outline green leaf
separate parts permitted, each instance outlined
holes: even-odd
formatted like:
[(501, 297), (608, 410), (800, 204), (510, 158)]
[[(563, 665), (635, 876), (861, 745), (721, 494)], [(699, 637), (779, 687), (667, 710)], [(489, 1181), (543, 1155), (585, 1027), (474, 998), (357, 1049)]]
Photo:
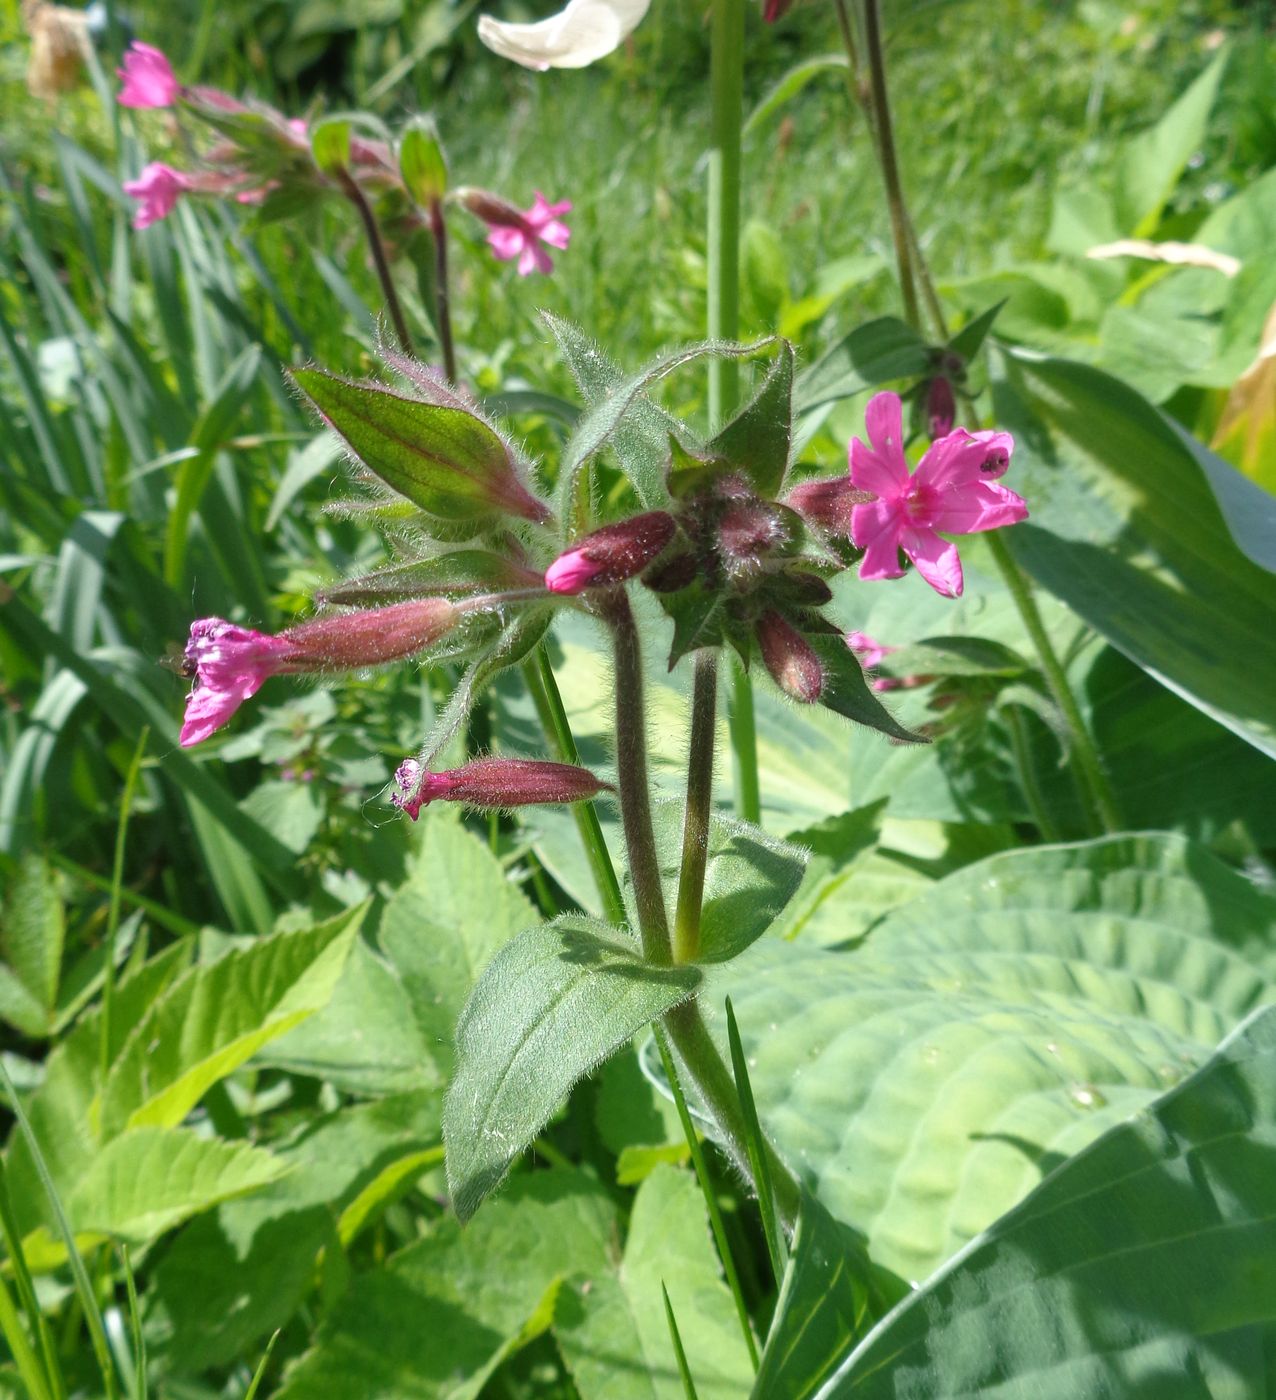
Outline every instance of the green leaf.
[(819, 657), (824, 670), (824, 683), (818, 704), (860, 724), (866, 725), (900, 742), (918, 744), (927, 742), (924, 738), (899, 724), (870, 688), (861, 665), (847, 645), (842, 634), (812, 635), (806, 639)]
[(347, 119), (332, 117), (314, 123), (311, 129), (311, 152), (315, 164), (321, 173), (334, 177), (347, 170), (350, 162), (351, 148), (351, 124)]
[(401, 978), (417, 1027), (443, 1080), (449, 1076), (453, 1062), (452, 1042), (458, 1018), (476, 982), (495, 953), (520, 931), (535, 923), (537, 911), (509, 879), (487, 844), (465, 829), (451, 813), (428, 809), (421, 819), (422, 845), (406, 879), (387, 904), (379, 926), (379, 942)]
[(905, 323), (893, 317), (882, 317), (857, 327), (796, 378), (795, 399), (798, 412), (805, 414), (822, 405), (846, 398), (883, 382), (919, 376), (925, 373), (930, 363), (928, 347), (919, 334)]
[(211, 963), (194, 967), (171, 986), (136, 1026), (109, 1074), (101, 1099), (101, 1124), (108, 1136), (130, 1126), (176, 1126), (212, 1085), (250, 1058), (257, 1050), (325, 1005), (334, 991), (367, 905), (300, 932), (269, 937)]
[(878, 667), (893, 676), (925, 674), (936, 676), (963, 677), (983, 676), (1005, 678), (1020, 676), (1032, 669), (1029, 663), (1009, 646), (987, 638), (955, 636), (926, 637), (914, 644), (896, 648)]
[[(1269, 644), (1272, 617), (1276, 615), (1276, 575), (1261, 568), (1237, 547), (1199, 464), (1163, 416), (1126, 386), (1097, 370), (1065, 361), (1007, 354), (995, 390), (999, 421), (1016, 432), (1015, 487), (1028, 499), (1032, 519), (1006, 533), (1007, 544), (1027, 570), (1130, 658), (1164, 684), (1266, 753), (1276, 755), (1276, 654)], [(1231, 509), (1250, 497), (1260, 514), (1270, 506), (1262, 490), (1232, 471)]]
[(1155, 125), (1129, 142), (1122, 155), (1115, 187), (1118, 219), (1134, 238), (1146, 237), (1155, 231), (1167, 202), (1189, 160), (1204, 142), (1210, 116), (1229, 51), (1224, 47)]
[(677, 1318), (688, 1364), (701, 1400), (735, 1400), (747, 1391), (753, 1370), (710, 1237), (704, 1205), (693, 1174), (662, 1164), (645, 1179), (634, 1199), (623, 1257), (610, 1268), (568, 1283), (557, 1298), (554, 1335), (581, 1400), (678, 1400), (685, 1393), (673, 1361), (662, 1293), (663, 1282)]
[(936, 1400), (963, 1395), (1031, 1393), (1043, 1400), (1069, 1400), (1081, 1394), (1169, 1396), (1267, 1394), (1276, 1339), (1276, 1184), (1269, 1166), (1276, 1139), (1276, 1009), (1256, 1010), (1192, 1077), (1066, 1163), (1015, 1209), (993, 1225), (923, 1289), (911, 1295), (844, 1361), (822, 1396), (897, 1396), (900, 1376)]
[(675, 624), (668, 661), (668, 670), (672, 671), (683, 657), (700, 648), (721, 645), (724, 634), (724, 598), (721, 591), (713, 589), (697, 578), (689, 585), (673, 593), (658, 595), (661, 606)]
[(826, 72), (837, 71), (845, 72), (848, 66), (846, 55), (841, 53), (830, 53), (815, 56), (799, 63), (787, 71), (766, 94), (746, 119), (742, 134), (746, 139), (754, 134), (756, 129), (796, 96), (814, 79)]
[[(130, 1130), (108, 1143), (67, 1197), (66, 1210), (77, 1238), (87, 1236), (90, 1241), (109, 1238), (142, 1245), (176, 1226), (183, 1221), (230, 1198), (252, 1192), (278, 1179), (287, 1169), (285, 1162), (262, 1149), (203, 1136), (189, 1129), (144, 1127)], [(22, 1242), (29, 1264), (35, 1271), (50, 1271), (66, 1262), (65, 1248), (44, 1227)]]
[(903, 1280), (920, 1280), (1029, 1192), (1052, 1167), (1195, 1069), (1242, 1016), (1276, 994), (1276, 901), (1194, 844), (1172, 836), (1124, 836), (1073, 845), (1011, 851), (968, 866), (886, 915), (856, 948), (842, 953), (765, 939), (723, 974), (723, 987), (735, 1000), (761, 1120), (774, 1145), (833, 1213), (865, 1236), (871, 1258)]
[(959, 355), (968, 363), (975, 358), (994, 322), (1005, 304), (1004, 298), (971, 320), (950, 339), (948, 348)]
[(862, 1246), (810, 1193), (803, 1192), (797, 1223), (773, 1321), (752, 1393), (756, 1400), (783, 1395), (788, 1400), (806, 1400), (814, 1394), (862, 1332), (869, 1317), (870, 1274)]
[(47, 1036), (58, 996), (65, 929), (64, 911), (51, 870), (39, 856), (29, 855), (23, 859), (4, 906), (0, 934), (0, 950), (6, 962), (0, 966), (0, 1015), (27, 1035)]
[(446, 552), (429, 558), (391, 566), (360, 577), (322, 587), (317, 596), (323, 601), (343, 606), (373, 607), (408, 599), (440, 596), (456, 598), (528, 584), (528, 575), (503, 556), (482, 549), (465, 549)]
[(779, 354), (753, 398), (707, 445), (705, 450), (710, 456), (723, 459), (742, 471), (759, 496), (769, 500), (779, 495), (787, 469), (791, 440), (793, 401), (794, 354), (792, 345), (782, 341)]
[[(883, 799), (790, 834), (788, 841), (809, 852), (802, 882), (778, 921), (776, 932), (786, 939), (812, 935), (822, 909), (847, 882), (859, 867), (863, 857), (874, 849), (880, 837), (881, 819), (889, 799)], [(843, 941), (847, 936), (846, 929), (838, 929), (834, 941)]]
[(411, 120), (401, 135), (399, 146), (399, 165), (401, 178), (410, 196), (418, 205), (427, 208), (446, 194), (448, 186), (448, 174), (446, 158), (433, 120), (427, 117), (416, 117)]
[(642, 1027), (694, 993), (701, 976), (695, 968), (658, 968), (643, 961), (635, 946), (614, 931), (577, 915), (526, 930), (500, 950), (477, 983), (456, 1028), (457, 1067), (446, 1102), (444, 1126), (449, 1184), (457, 1216), (467, 1220), (502, 1179), (515, 1157), (529, 1144), (573, 1085)]
[(383, 388), (345, 380), (316, 369), (293, 370), (293, 378), (362, 463), (398, 493), (429, 514), (450, 522), (474, 522), (494, 517), (509, 509), (538, 519), (542, 513), (517, 480), (506, 444), (496, 431), (475, 414), (459, 408), (406, 398)]
[(521, 1176), (468, 1227), (451, 1217), (438, 1221), (427, 1236), (394, 1255), (384, 1267), (362, 1274), (320, 1327), (315, 1345), (287, 1374), (277, 1400), (327, 1400), (334, 1395), (360, 1396), (361, 1400), (474, 1400), (501, 1361), (550, 1327), (563, 1278), (610, 1276), (615, 1217), (605, 1189), (577, 1171), (552, 1170)]

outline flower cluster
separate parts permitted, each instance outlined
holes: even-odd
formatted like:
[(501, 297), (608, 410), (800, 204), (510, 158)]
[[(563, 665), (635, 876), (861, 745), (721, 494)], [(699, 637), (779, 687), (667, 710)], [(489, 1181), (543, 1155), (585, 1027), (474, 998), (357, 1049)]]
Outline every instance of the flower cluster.
[[(345, 156), (336, 165), (312, 147), (317, 125), (297, 116), (290, 118), (264, 103), (243, 101), (215, 88), (181, 85), (167, 57), (158, 48), (136, 41), (128, 48), (120, 70), (119, 105), (133, 109), (179, 108), (211, 128), (216, 138), (204, 155), (201, 169), (183, 171), (163, 162), (152, 162), (122, 188), (138, 202), (133, 227), (144, 229), (168, 216), (184, 194), (229, 198), (246, 205), (265, 206), (262, 217), (332, 195), (376, 200), (391, 207), (386, 220), (402, 234), (396, 245), (403, 248), (417, 231), (429, 225), (429, 211), (419, 207), (420, 188), (410, 187), (389, 141), (350, 135)], [(571, 201), (550, 202), (537, 190), (532, 206), (525, 211), (487, 190), (462, 189), (449, 196), (484, 222), (493, 254), (499, 261), (516, 260), (520, 276), (553, 271), (547, 248), (567, 249), (571, 231), (561, 217), (572, 209)]]

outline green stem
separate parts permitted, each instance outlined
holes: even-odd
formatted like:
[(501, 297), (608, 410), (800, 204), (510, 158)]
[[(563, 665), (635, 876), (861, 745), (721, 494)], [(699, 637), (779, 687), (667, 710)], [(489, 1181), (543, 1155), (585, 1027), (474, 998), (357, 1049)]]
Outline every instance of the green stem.
[(112, 1018), (115, 975), (115, 946), (120, 914), (125, 846), (132, 801), (142, 761), (149, 737), (149, 726), (143, 726), (125, 781), (119, 810), (105, 941), (105, 957), (100, 1021), (99, 1064), (101, 1084), (105, 1085), (111, 1061)]
[[(559, 758), (566, 763), (579, 764), (580, 758), (548, 655), (542, 644), (523, 665), (522, 670), (544, 731), (553, 742)], [(622, 893), (596, 811), (591, 803), (573, 804), (572, 810), (607, 920), (616, 925), (626, 924), (627, 917)]]
[(1100, 828), (1109, 833), (1121, 830), (1123, 825), (1114, 795), (1102, 768), (1097, 750), (1088, 732), (1062, 664), (1050, 640), (1028, 582), (998, 531), (991, 531), (987, 537), (989, 546), (1035, 649), (1050, 691), (1062, 714), (1071, 739), (1072, 756), (1097, 815)]
[(906, 319), (916, 330), (921, 328), (913, 262), (913, 245), (909, 235), (909, 223), (894, 142), (893, 127), (887, 90), (878, 0), (863, 0), (865, 43), (870, 80), (869, 89), (878, 156), (886, 192)]
[(716, 650), (707, 648), (696, 652), (691, 712), (692, 716), (681, 866), (673, 935), (673, 957), (675, 963), (695, 962), (700, 951), (700, 929), (707, 858), (716, 732), (716, 711), (718, 667)]
[(354, 206), (362, 221), (375, 268), (403, 354), (414, 355), (414, 346), (392, 277), (384, 245), (375, 216), (361, 188), (346, 170), (340, 170), (336, 177), (343, 192)]
[(615, 710), (615, 742), (620, 808), (644, 958), (651, 963), (665, 967), (671, 963), (670, 935), (652, 819), (646, 752), (646, 728), (641, 647), (630, 604), (623, 589), (617, 589), (600, 604), (600, 612), (612, 629), (614, 657)]
[(1001, 708), (1000, 712), (1006, 724), (1022, 788), (1031, 813), (1041, 835), (1046, 841), (1058, 841), (1061, 835), (1048, 810), (1033, 763), (1029, 738), (1021, 706), (1010, 704)]
[(430, 205), (429, 215), (435, 254), (435, 300), (436, 320), (445, 372), (450, 383), (458, 384), (458, 377), (451, 321), (447, 229), (442, 201), (434, 198)]
[[(708, 334), (711, 339), (736, 340), (739, 335), (739, 254), (741, 203), (741, 133), (743, 117), (744, 0), (713, 0), (710, 72), (712, 110), (708, 173)], [(745, 820), (756, 822), (760, 819), (759, 781), (752, 687), (748, 673), (738, 666), (732, 675), (731, 736), (737, 813)], [(720, 428), (734, 410), (739, 398), (739, 365), (736, 357), (712, 357), (709, 362), (709, 419), (711, 432)]]

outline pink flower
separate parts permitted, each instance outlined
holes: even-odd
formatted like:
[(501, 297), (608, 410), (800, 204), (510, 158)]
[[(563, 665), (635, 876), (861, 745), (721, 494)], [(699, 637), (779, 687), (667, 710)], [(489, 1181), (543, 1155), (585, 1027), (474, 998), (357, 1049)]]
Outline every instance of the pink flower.
[(389, 799), (415, 821), (421, 808), (434, 800), (458, 801), (474, 808), (497, 809), (536, 804), (567, 804), (589, 800), (611, 787), (586, 770), (572, 765), (536, 760), (491, 758), (476, 759), (454, 770), (437, 773), (426, 770), (416, 759), (405, 759), (395, 772), (396, 791)]
[(180, 739), (183, 748), (197, 744), (228, 722), (239, 706), (257, 692), (265, 680), (285, 665), (284, 658), (290, 649), (286, 638), (263, 634), (214, 617), (194, 621), (185, 653), (187, 664), (198, 680), (188, 697)]
[(123, 186), (124, 193), (142, 202), (133, 219), (133, 228), (141, 230), (168, 216), (172, 211), (182, 193), (194, 187), (194, 183), (189, 176), (161, 162), (153, 162), (147, 165), (136, 180), (125, 182)]
[(538, 190), (533, 205), (528, 211), (509, 210), (515, 219), (507, 221), (490, 219), (488, 241), (497, 259), (504, 261), (518, 257), (518, 272), (522, 277), (536, 271), (549, 275), (553, 268), (552, 260), (540, 243), (566, 250), (570, 240), (570, 228), (558, 217), (572, 210), (572, 201), (566, 200), (551, 205)]
[(992, 482), (1006, 470), (1013, 447), (1011, 435), (999, 432), (968, 433), (960, 427), (930, 445), (911, 476), (903, 452), (901, 400), (897, 394), (886, 392), (875, 395), (867, 407), (866, 426), (871, 446), (853, 438), (850, 448), (850, 475), (853, 486), (871, 493), (876, 499), (853, 507), (851, 533), (854, 544), (865, 551), (859, 577), (870, 580), (902, 577), (899, 550), (914, 562), (921, 576), (943, 596), (960, 597), (964, 581), (957, 547), (938, 533), (976, 533), (1023, 521), (1029, 513), (1023, 498)]
[(846, 635), (846, 643), (865, 669), (871, 669), (877, 666), (886, 656), (897, 648), (879, 642), (859, 631), (852, 631)]
[(180, 93), (180, 86), (168, 58), (158, 49), (135, 40), (125, 54), (122, 67), (116, 71), (123, 84), (118, 100), (120, 105), (131, 108), (164, 108), (172, 105)]

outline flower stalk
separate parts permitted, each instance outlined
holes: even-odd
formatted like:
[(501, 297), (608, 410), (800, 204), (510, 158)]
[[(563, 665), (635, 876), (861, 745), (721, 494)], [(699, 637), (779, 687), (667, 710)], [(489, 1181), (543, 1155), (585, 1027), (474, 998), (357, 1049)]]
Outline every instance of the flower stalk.
[(413, 342), (391, 273), (383, 240), (374, 214), (362, 189), (346, 170), (342, 169), (336, 173), (336, 179), (343, 193), (356, 209), (363, 224), (375, 269), (385, 297), (388, 311), (402, 352), (410, 356), (414, 354)]
[(445, 374), (452, 385), (459, 383), (451, 319), (448, 251), (448, 232), (442, 199), (436, 197), (430, 201), (429, 218), (435, 257), (435, 272), (434, 287), (436, 320)]
[(672, 947), (674, 963), (694, 962), (699, 955), (701, 918), (707, 861), (709, 820), (712, 806), (712, 787), (716, 730), (716, 711), (718, 668), (716, 651), (706, 647), (695, 654), (687, 787), (681, 863)]

